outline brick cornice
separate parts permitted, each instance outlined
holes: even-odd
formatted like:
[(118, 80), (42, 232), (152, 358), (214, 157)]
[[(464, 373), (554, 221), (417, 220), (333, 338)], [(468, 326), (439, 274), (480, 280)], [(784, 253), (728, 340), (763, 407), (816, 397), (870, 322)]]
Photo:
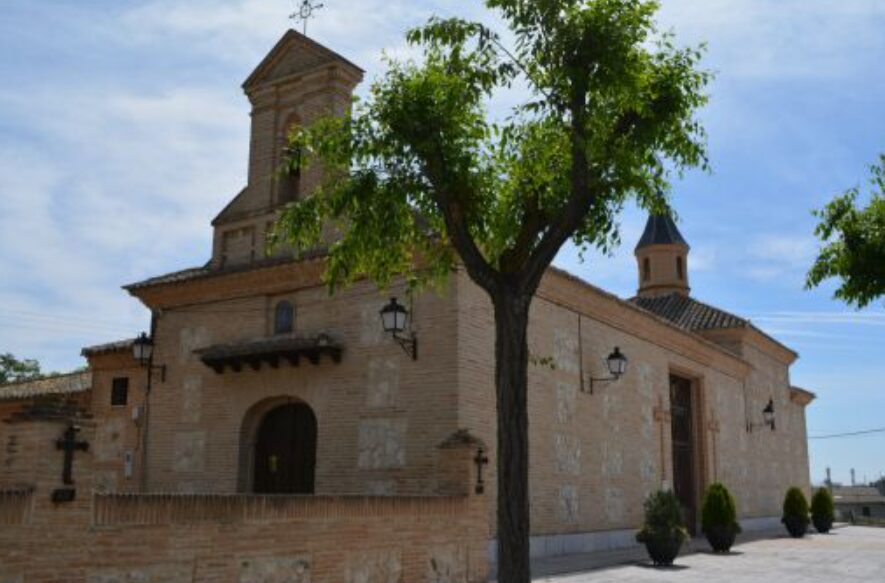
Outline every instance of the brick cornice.
[(164, 283), (140, 288), (130, 289), (130, 293), (150, 308), (156, 310), (242, 298), (290, 292), (295, 290), (323, 285), (323, 276), (327, 262), (323, 259), (307, 259), (240, 271), (211, 273), (186, 281)]
[(546, 274), (538, 292), (537, 297), (581, 314), (623, 332), (659, 346), (702, 365), (712, 367), (734, 378), (743, 379), (749, 375), (752, 365), (744, 359), (720, 346), (693, 333), (683, 330), (662, 318), (645, 311), (562, 270), (551, 268)]

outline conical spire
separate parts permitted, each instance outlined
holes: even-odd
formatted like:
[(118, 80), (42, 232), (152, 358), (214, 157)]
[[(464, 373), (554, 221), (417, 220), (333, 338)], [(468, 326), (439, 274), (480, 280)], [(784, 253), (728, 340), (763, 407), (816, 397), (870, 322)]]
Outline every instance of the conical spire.
[(636, 249), (652, 245), (682, 245), (689, 247), (687, 243), (681, 234), (672, 218), (668, 213), (664, 215), (650, 215), (647, 222), (645, 229), (637, 245)]
[(669, 214), (649, 216), (644, 232), (635, 249), (639, 273), (639, 283), (638, 296), (643, 297), (655, 297), (676, 293), (687, 296), (690, 290), (688, 280), (688, 261), (689, 246), (681, 234), (672, 218)]

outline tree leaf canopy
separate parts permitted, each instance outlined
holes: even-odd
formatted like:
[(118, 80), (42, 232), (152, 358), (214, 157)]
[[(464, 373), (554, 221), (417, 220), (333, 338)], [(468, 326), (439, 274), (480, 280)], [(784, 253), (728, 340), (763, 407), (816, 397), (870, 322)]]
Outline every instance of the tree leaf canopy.
[(879, 165), (871, 166), (871, 183), (872, 189), (869, 202), (865, 208), (858, 205), (860, 189), (856, 187), (837, 197), (822, 209), (813, 212), (820, 221), (814, 233), (824, 243), (807, 277), (806, 288), (812, 288), (831, 278), (840, 279), (841, 283), (834, 295), (838, 299), (861, 308), (885, 295), (885, 155), (881, 155)]
[[(322, 164), (325, 180), (313, 194), (289, 205), (278, 224), (276, 241), (289, 243), (298, 252), (329, 244), (329, 282), (334, 286), (367, 276), (383, 286), (404, 273), (412, 284), (442, 279), (461, 261), (475, 281), (491, 293), (505, 284), (521, 294), (531, 294), (564, 242), (610, 251), (618, 242), (617, 214), (631, 196), (642, 208), (667, 213), (668, 177), (689, 167), (706, 167), (705, 136), (695, 112), (706, 103), (704, 89), (711, 76), (698, 68), (701, 48), (677, 48), (669, 34), (658, 32), (653, 19), (659, 3), (645, 0), (486, 0), (487, 7), (498, 12), (509, 30), (507, 40), (480, 23), (454, 18), (435, 18), (408, 33), (407, 40), (423, 54), (418, 61), (387, 61), (387, 71), (371, 85), (367, 100), (357, 103), (346, 117), (327, 117), (291, 133), (289, 170), (296, 164)], [(500, 120), (489, 115), (490, 100), (515, 87), (527, 87), (526, 99)]]

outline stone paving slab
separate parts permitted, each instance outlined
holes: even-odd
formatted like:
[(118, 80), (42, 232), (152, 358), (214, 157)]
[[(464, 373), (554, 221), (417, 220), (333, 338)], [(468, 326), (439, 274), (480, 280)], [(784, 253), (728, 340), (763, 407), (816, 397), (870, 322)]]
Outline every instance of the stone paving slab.
[(713, 582), (734, 583), (768, 582), (773, 583), (885, 582), (885, 529), (868, 527), (842, 527), (827, 535), (811, 534), (802, 539), (794, 539), (784, 536), (740, 542), (729, 555), (715, 555), (704, 549), (699, 541), (692, 541), (696, 551), (679, 557), (672, 568), (654, 568), (643, 553), (632, 550), (624, 551), (617, 557), (608, 552), (609, 560), (620, 564), (606, 566), (602, 554), (594, 566), (589, 556), (558, 557), (535, 565), (535, 582), (564, 583), (709, 583)]

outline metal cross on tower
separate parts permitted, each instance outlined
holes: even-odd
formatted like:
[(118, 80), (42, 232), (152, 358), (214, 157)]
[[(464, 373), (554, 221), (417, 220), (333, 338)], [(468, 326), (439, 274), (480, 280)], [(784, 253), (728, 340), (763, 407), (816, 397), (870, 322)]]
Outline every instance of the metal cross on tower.
[(303, 34), (307, 36), (307, 29), (308, 21), (314, 16), (314, 12), (323, 8), (325, 4), (319, 3), (312, 3), (311, 0), (303, 0), (300, 5), (297, 11), (291, 14), (289, 18), (297, 22), (299, 21), (303, 23)]

